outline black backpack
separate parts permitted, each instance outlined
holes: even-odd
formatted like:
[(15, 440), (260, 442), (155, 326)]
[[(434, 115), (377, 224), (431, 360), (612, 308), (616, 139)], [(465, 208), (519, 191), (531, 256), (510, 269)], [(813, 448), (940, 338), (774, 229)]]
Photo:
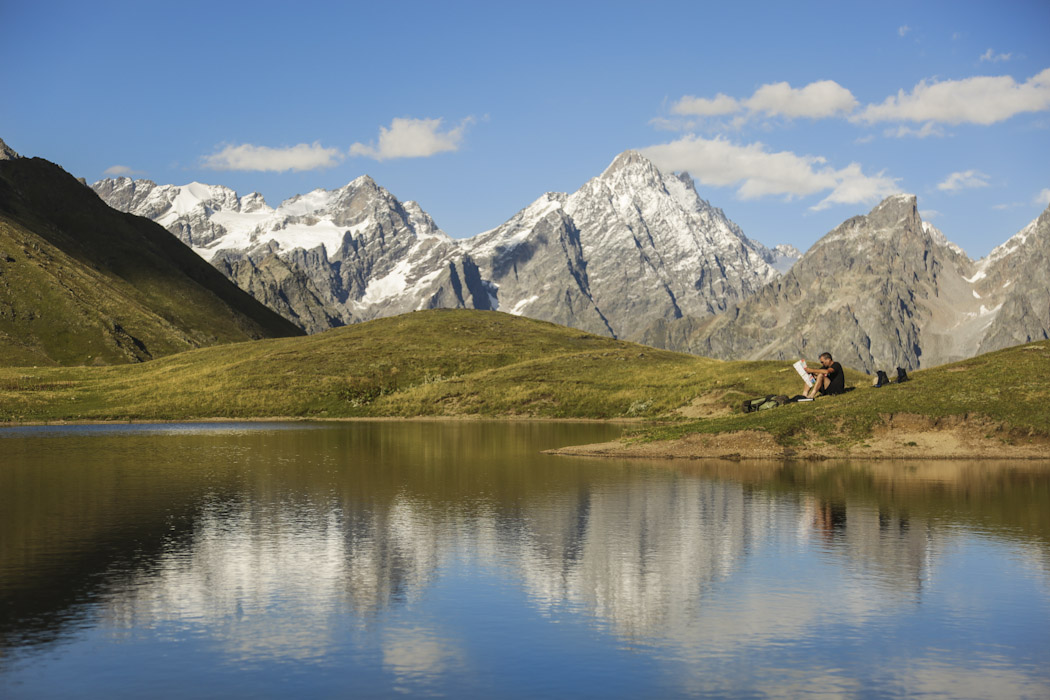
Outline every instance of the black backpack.
[(904, 368), (898, 367), (897, 370), (897, 384), (910, 380)]
[(879, 370), (877, 372), (876, 381), (871, 385), (875, 388), (879, 388), (882, 386), (890, 384), (890, 381), (885, 371)]

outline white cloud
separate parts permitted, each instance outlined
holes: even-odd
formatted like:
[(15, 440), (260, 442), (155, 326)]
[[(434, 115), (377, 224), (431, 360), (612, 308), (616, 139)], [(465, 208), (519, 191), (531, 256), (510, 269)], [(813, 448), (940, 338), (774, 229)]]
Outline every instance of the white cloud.
[(942, 127), (934, 122), (930, 121), (925, 123), (918, 129), (903, 125), (900, 125), (895, 128), (886, 129), (883, 135), (889, 138), (903, 138), (907, 137), (924, 138), (931, 136), (941, 137), (945, 135)]
[(378, 145), (372, 144), (354, 143), (348, 152), (353, 156), (362, 156), (379, 160), (414, 157), (428, 157), (438, 153), (459, 150), (466, 127), (474, 122), (473, 117), (467, 117), (457, 126), (444, 132), (440, 131), (442, 119), (393, 118), (389, 128), (380, 126)]
[(751, 115), (759, 113), (772, 117), (802, 118), (819, 119), (849, 113), (857, 106), (857, 101), (849, 90), (830, 79), (811, 83), (801, 88), (793, 88), (786, 82), (766, 84), (758, 88), (750, 98), (738, 99), (719, 93), (713, 98), (685, 96), (672, 106), (671, 113), (687, 116), (721, 116), (742, 112)]
[(1033, 203), (1041, 206), (1045, 206), (1050, 205), (1050, 188), (1044, 188), (1039, 192), (1033, 200)]
[(833, 204), (862, 202), (875, 200), (897, 191), (896, 180), (881, 173), (873, 177), (863, 174), (860, 165), (855, 163), (839, 170), (829, 167), (823, 157), (797, 155), (790, 151), (770, 152), (761, 142), (738, 146), (722, 138), (708, 139), (694, 135), (689, 135), (670, 143), (652, 146), (642, 150), (659, 168), (669, 171), (687, 170), (699, 181), (710, 186), (737, 186), (737, 193), (743, 200), (775, 195), (794, 197), (811, 195), (830, 190), (830, 194), (812, 209), (824, 209)]
[(697, 116), (719, 116), (734, 113), (742, 109), (741, 103), (736, 99), (719, 92), (714, 98), (702, 98), (691, 96), (684, 96), (672, 106), (671, 112), (678, 115)]
[(937, 189), (942, 191), (953, 192), (965, 189), (970, 189), (984, 187), (988, 186), (987, 175), (976, 170), (952, 172), (945, 180), (937, 185)]
[(888, 121), (936, 122), (952, 124), (968, 123), (989, 125), (1025, 112), (1035, 112), (1050, 109), (1050, 67), (1023, 83), (1017, 84), (1011, 76), (982, 76), (938, 82), (920, 81), (909, 94), (902, 90), (895, 96), (888, 97), (883, 103), (869, 105), (852, 119), (868, 123)]
[(906, 36), (912, 29), (909, 25), (903, 25), (898, 28), (898, 36), (902, 37)]
[(937, 210), (929, 209), (924, 210), (919, 210), (920, 217), (924, 220), (929, 221), (940, 216), (941, 212)]
[(303, 143), (290, 147), (274, 148), (249, 144), (229, 145), (214, 153), (202, 158), (203, 167), (215, 170), (271, 171), (275, 172), (311, 170), (335, 166), (343, 157), (337, 148), (323, 148), (317, 141), (312, 144)]
[(802, 88), (793, 88), (786, 82), (762, 85), (747, 102), (747, 107), (753, 111), (760, 111), (772, 116), (780, 115), (788, 117), (824, 118), (849, 113), (857, 106), (857, 101), (849, 90), (830, 79), (811, 83)]
[(833, 172), (837, 183), (831, 193), (811, 208), (815, 211), (826, 209), (835, 204), (850, 204), (866, 202), (875, 202), (900, 191), (897, 183), (897, 179), (886, 176), (884, 170), (873, 176), (864, 175), (858, 163), (852, 163), (844, 168)]
[(992, 62), (994, 63), (1002, 61), (1007, 61), (1011, 59), (1012, 55), (1011, 53), (1006, 53), (996, 54), (990, 47), (985, 53), (980, 56), (980, 62)]
[(117, 176), (130, 176), (143, 174), (143, 172), (123, 165), (113, 165), (102, 172), (106, 175)]

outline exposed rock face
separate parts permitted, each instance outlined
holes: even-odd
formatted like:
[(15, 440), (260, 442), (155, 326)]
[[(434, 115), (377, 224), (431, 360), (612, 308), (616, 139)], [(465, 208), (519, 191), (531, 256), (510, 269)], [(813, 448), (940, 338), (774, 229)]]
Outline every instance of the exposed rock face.
[(748, 238), (724, 213), (699, 197), (688, 174), (664, 175), (639, 153), (627, 151), (575, 193), (547, 193), (499, 227), (462, 241), (451, 240), (415, 202), (400, 202), (365, 175), (337, 190), (318, 190), (292, 198), (273, 209), (256, 192), (241, 198), (228, 188), (194, 183), (180, 187), (124, 178), (97, 182), (93, 188), (114, 207), (156, 220), (259, 300), (310, 332), (417, 309), (444, 307), (495, 309), (670, 349), (724, 358), (786, 359), (828, 351), (845, 364), (867, 370), (931, 366), (1050, 335), (1050, 215), (1045, 214), (978, 264), (918, 215), (914, 195), (896, 195), (834, 229), (802, 256), (791, 246), (766, 247)]
[(1047, 336), (1050, 325), (1050, 293), (1047, 282), (1047, 213), (977, 265), (935, 228), (919, 219), (914, 195), (895, 195), (883, 201), (866, 216), (851, 218), (817, 242), (783, 277), (774, 281), (745, 302), (711, 321), (688, 320), (659, 328), (662, 337), (652, 330), (649, 339), (662, 345), (727, 359), (788, 359), (828, 351), (844, 364), (865, 370), (926, 367), (961, 359), (989, 350)]
[(0, 161), (5, 160), (14, 160), (22, 157), (12, 149), (0, 138)]
[(478, 235), (465, 244), (473, 258), (481, 262), (485, 278), (491, 283), (493, 305), (506, 312), (546, 320), (603, 335), (614, 335), (613, 329), (591, 296), (587, 267), (580, 239), (580, 232), (562, 207), (566, 195), (548, 193), (495, 230)]
[(778, 273), (772, 266), (791, 259), (791, 251), (773, 251), (747, 238), (737, 226), (697, 195), (689, 174), (664, 176), (645, 157), (630, 151), (620, 155), (605, 172), (572, 194), (547, 194), (496, 229), (462, 242), (452, 241), (415, 202), (400, 202), (366, 175), (335, 191), (319, 190), (292, 198), (272, 210), (257, 193), (240, 198), (230, 188), (192, 183), (181, 187), (125, 178), (98, 181), (93, 187), (110, 206), (156, 220), (257, 298), (310, 332), (416, 309), (440, 307), (494, 308), (617, 337), (640, 338), (654, 319), (709, 316), (748, 296)]
[(99, 181), (93, 187), (113, 207), (156, 220), (256, 298), (310, 332), (418, 309), (441, 307), (489, 308), (489, 294), (474, 264), (415, 202), (402, 203), (365, 175), (334, 191), (320, 190), (291, 198), (273, 210), (257, 192), (240, 198), (229, 188), (194, 183), (180, 187), (124, 178)]
[(667, 320), (716, 314), (753, 293), (778, 273), (772, 266), (777, 254), (749, 238), (719, 210), (699, 197), (688, 174), (665, 176), (640, 154), (629, 150), (616, 158), (606, 171), (570, 195), (549, 192), (500, 227), (464, 242), (486, 279), (496, 286), (499, 309), (630, 339), (641, 339), (647, 327), (659, 319)]
[(989, 308), (997, 309), (980, 342), (977, 352), (986, 352), (1023, 343), (1050, 338), (1050, 206), (1041, 215), (1008, 241), (994, 250), (978, 264), (974, 280), (976, 293), (986, 300)]

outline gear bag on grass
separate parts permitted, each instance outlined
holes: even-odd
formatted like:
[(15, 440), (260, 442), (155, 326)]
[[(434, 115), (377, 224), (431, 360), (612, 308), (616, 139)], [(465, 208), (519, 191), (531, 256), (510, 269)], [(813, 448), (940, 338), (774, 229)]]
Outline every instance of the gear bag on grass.
[(743, 401), (742, 407), (743, 412), (747, 413), (774, 408), (784, 405), (790, 401), (786, 395), (768, 395), (767, 396)]

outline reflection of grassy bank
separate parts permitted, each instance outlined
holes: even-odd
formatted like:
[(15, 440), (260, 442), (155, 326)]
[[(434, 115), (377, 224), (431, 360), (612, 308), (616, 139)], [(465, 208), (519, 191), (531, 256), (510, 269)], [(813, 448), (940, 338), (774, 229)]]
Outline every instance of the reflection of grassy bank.
[(824, 502), (849, 502), (883, 512), (939, 523), (945, 527), (964, 526), (1015, 541), (1030, 541), (1050, 550), (1050, 474), (1045, 465), (1011, 461), (984, 461), (926, 461), (910, 463), (895, 461), (853, 463), (845, 462), (744, 462), (708, 461), (676, 464), (675, 470), (694, 476), (744, 483), (746, 487), (769, 493), (784, 494), (804, 492)]
[[(749, 415), (733, 413), (742, 398), (771, 393), (795, 394), (801, 384), (785, 362), (725, 362), (667, 352), (500, 313), (456, 310), (420, 312), (339, 329), (310, 337), (268, 340), (195, 350), (133, 366), (53, 368), (0, 368), (0, 421), (55, 420), (191, 419), (213, 417), (323, 417), (500, 416), (663, 419), (664, 425), (638, 435), (648, 441), (752, 431), (785, 454), (816, 442), (826, 457), (847, 449), (874, 456), (937, 451), (924, 434), (949, 431), (983, 441), (989, 454), (1050, 439), (1050, 342), (1034, 343), (915, 373), (912, 382), (872, 390), (864, 374), (849, 372), (849, 382), (859, 388), (846, 395)], [(707, 454), (748, 454), (749, 437), (727, 450)], [(906, 436), (884, 450), (876, 442)]]

